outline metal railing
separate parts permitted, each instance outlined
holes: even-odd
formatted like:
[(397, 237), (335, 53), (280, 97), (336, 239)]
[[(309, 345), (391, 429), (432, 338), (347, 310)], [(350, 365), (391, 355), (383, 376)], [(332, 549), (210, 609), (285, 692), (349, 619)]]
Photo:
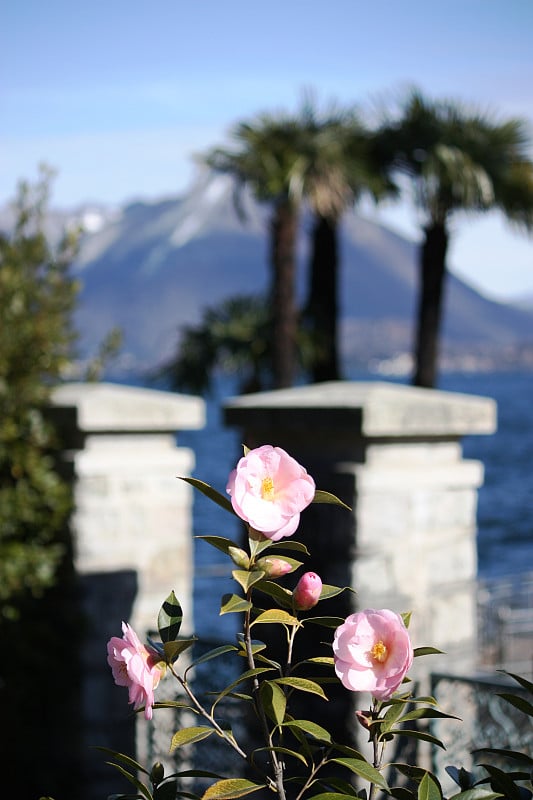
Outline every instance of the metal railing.
[(505, 769), (509, 765), (493, 754), (489, 756), (475, 753), (482, 748), (496, 748), (520, 751), (533, 757), (533, 728), (530, 718), (499, 695), (504, 692), (526, 697), (527, 693), (515, 682), (503, 676), (484, 676), (468, 677), (437, 674), (432, 676), (432, 693), (441, 709), (448, 713), (459, 716), (460, 720), (432, 720), (431, 732), (446, 744), (446, 751), (436, 747), (432, 749), (432, 767), (446, 789), (453, 784), (446, 774), (446, 766), (462, 767), (475, 774), (481, 774), (482, 770), (478, 765), (488, 760), (491, 764)]
[(529, 679), (533, 678), (533, 571), (505, 578), (487, 580), (478, 582), (478, 642), (479, 668), (492, 671), (503, 670), (520, 674)]
[[(244, 775), (244, 762), (216, 733), (202, 741), (176, 749), (169, 756), (169, 744), (174, 733), (186, 727), (207, 724), (193, 712), (182, 708), (158, 709), (154, 715), (154, 724), (147, 728), (148, 742), (147, 754), (150, 764), (159, 759), (164, 765), (165, 773), (196, 769), (223, 775), (230, 774), (237, 777)], [(194, 693), (208, 708), (218, 693), (238, 677), (238, 667), (233, 653), (223, 655), (195, 667), (189, 678)], [(231, 728), (238, 741), (242, 739), (245, 722), (240, 705), (230, 697), (225, 697), (217, 706), (216, 719), (222, 728)], [(187, 654), (192, 662), (224, 642), (203, 640), (196, 642)], [(202, 793), (212, 781), (208, 779), (194, 778), (180, 781), (180, 789)], [(165, 699), (190, 702), (176, 682), (169, 678), (164, 693)]]

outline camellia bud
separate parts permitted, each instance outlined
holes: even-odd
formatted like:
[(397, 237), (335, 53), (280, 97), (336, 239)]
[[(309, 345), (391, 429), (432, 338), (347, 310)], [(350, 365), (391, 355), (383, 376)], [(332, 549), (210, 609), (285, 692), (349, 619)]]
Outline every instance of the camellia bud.
[(370, 710), (366, 711), (362, 710), (356, 710), (355, 714), (358, 721), (362, 727), (368, 731), (370, 730), (370, 725), (372, 721), (372, 713)]
[(319, 601), (322, 589), (322, 582), (319, 576), (313, 572), (306, 572), (301, 577), (293, 592), (293, 597), (294, 605), (297, 610), (308, 610), (315, 606)]
[(249, 557), (245, 551), (238, 547), (230, 546), (228, 549), (228, 553), (233, 561), (239, 568), (244, 569), (248, 569), (250, 565), (250, 561)]
[(257, 561), (256, 565), (258, 569), (263, 570), (268, 578), (278, 578), (292, 571), (293, 567), (290, 563), (280, 558), (274, 557), (263, 557)]
[(150, 774), (150, 778), (153, 785), (156, 786), (163, 781), (164, 777), (164, 767), (160, 762), (156, 762), (153, 766)]

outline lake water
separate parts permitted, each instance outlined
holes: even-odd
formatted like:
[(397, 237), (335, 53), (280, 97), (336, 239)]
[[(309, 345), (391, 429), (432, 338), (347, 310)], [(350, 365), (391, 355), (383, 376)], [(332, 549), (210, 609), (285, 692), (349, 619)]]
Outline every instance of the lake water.
[[(478, 575), (483, 578), (510, 576), (533, 570), (533, 373), (501, 373), (485, 374), (446, 374), (441, 377), (439, 388), (476, 395), (493, 397), (498, 403), (498, 430), (494, 435), (465, 437), (463, 447), (465, 457), (482, 461), (485, 468), (485, 482), (479, 493), (478, 516)], [(207, 405), (207, 426), (201, 431), (183, 432), (179, 437), (179, 443), (194, 450), (196, 457), (195, 476), (207, 482), (224, 492), (226, 479), (241, 452), (238, 432), (222, 426), (220, 407), (224, 394), (220, 392)], [(227, 566), (224, 556), (203, 542), (195, 541), (195, 591), (196, 629), (204, 635), (214, 635), (222, 621), (218, 616), (221, 593), (234, 590), (226, 576)], [(194, 513), (194, 534), (199, 535), (220, 535), (234, 538), (239, 536), (238, 523), (235, 518), (195, 492)], [(357, 376), (375, 381), (375, 376)]]
[(493, 397), (498, 405), (498, 431), (492, 436), (465, 437), (463, 450), (466, 457), (478, 459), (483, 462), (485, 469), (484, 484), (479, 493), (478, 518), (478, 571), (481, 577), (495, 577), (533, 570), (533, 373), (506, 374), (500, 373), (483, 375), (449, 375), (442, 378), (442, 388)]

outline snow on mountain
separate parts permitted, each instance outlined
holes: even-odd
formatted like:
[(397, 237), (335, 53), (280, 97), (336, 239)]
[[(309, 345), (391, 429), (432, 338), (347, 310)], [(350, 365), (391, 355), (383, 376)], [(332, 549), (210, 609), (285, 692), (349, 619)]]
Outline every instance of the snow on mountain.
[[(76, 320), (80, 335), (80, 354), (93, 353), (110, 328), (118, 326), (124, 331), (124, 359), (138, 368), (154, 367), (174, 353), (182, 326), (198, 323), (205, 308), (234, 295), (265, 293), (269, 283), (268, 249), (269, 209), (256, 203), (247, 191), (241, 194), (242, 215), (236, 211), (232, 182), (226, 177), (211, 178), (206, 175), (185, 195), (152, 202), (136, 202), (114, 210), (93, 205), (51, 216), (50, 224), (55, 231), (65, 224), (82, 224), (85, 231), (74, 269), (82, 285)], [(390, 358), (411, 350), (415, 300), (418, 283), (416, 244), (349, 211), (340, 227), (342, 352), (346, 361), (361, 363), (372, 358)], [(533, 312), (486, 299), (451, 273), (446, 289), (443, 328), (445, 348), (456, 350), (477, 348), (489, 353), (526, 342), (533, 343)], [(300, 226), (298, 289), (300, 298), (305, 297), (310, 221), (305, 215)]]

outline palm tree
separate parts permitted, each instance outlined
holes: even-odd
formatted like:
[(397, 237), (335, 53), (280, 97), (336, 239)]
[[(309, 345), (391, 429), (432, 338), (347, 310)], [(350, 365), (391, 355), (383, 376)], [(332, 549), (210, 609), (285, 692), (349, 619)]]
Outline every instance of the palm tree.
[(163, 378), (173, 389), (201, 394), (211, 389), (215, 372), (240, 375), (240, 392), (258, 391), (263, 388), (269, 365), (269, 344), (267, 307), (263, 298), (256, 296), (239, 296), (229, 298), (217, 306), (206, 309), (200, 323), (194, 326), (184, 326), (176, 355), (159, 369), (153, 377), (157, 380)]
[(529, 230), (533, 228), (533, 163), (527, 153), (530, 141), (524, 121), (516, 118), (497, 123), (487, 115), (467, 110), (458, 103), (428, 100), (414, 90), (404, 104), (399, 119), (387, 119), (377, 134), (376, 142), (382, 158), (391, 159), (396, 170), (410, 179), (414, 188), (414, 200), (424, 216), (423, 227), (424, 237), (420, 252), (420, 285), (418, 303), (413, 384), (429, 388), (435, 386), (441, 316), (446, 274), (446, 256), (450, 234), (450, 218), (458, 212), (480, 212), (498, 208), (509, 221)]
[(339, 249), (338, 242), (339, 222), (348, 205), (357, 202), (363, 193), (369, 193), (376, 200), (395, 189), (388, 176), (387, 164), (378, 162), (371, 134), (364, 126), (355, 111), (340, 111), (335, 109), (320, 117), (311, 103), (303, 111), (301, 124), (305, 134), (303, 139), (307, 146), (305, 173), (305, 195), (313, 212), (308, 294), (303, 318), (314, 336), (311, 370), (313, 381), (337, 380), (341, 377), (339, 363), (338, 334)]
[(263, 114), (251, 122), (240, 122), (233, 131), (233, 138), (237, 145), (236, 149), (213, 149), (205, 158), (206, 163), (216, 171), (231, 175), (236, 182), (237, 194), (247, 184), (258, 200), (273, 205), (270, 226), (270, 256), (271, 272), (270, 305), (272, 321), (272, 370), (274, 386), (278, 388), (293, 385), (296, 369), (296, 345), (298, 318), (295, 296), (296, 258), (296, 240), (303, 189), (302, 132), (297, 120), (288, 116), (275, 116)]
[[(175, 356), (150, 376), (155, 383), (164, 380), (172, 389), (202, 394), (211, 390), (216, 373), (235, 376), (239, 379), (239, 391), (243, 393), (260, 391), (268, 387), (271, 374), (272, 347), (268, 306), (265, 297), (254, 295), (230, 297), (218, 305), (206, 308), (198, 325), (182, 327), (179, 345)], [(303, 360), (309, 352), (309, 346), (305, 339), (304, 333), (300, 331), (298, 339), (298, 352)]]

